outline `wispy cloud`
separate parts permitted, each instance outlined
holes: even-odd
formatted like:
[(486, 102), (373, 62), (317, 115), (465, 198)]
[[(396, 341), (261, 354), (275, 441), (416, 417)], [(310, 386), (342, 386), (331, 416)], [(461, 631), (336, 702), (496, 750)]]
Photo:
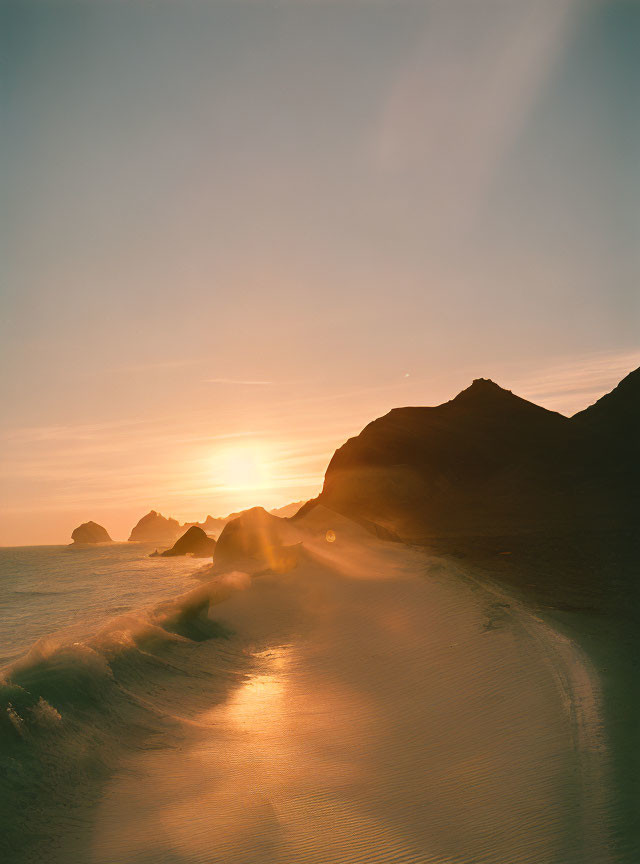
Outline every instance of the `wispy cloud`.
[(564, 414), (570, 415), (590, 405), (618, 384), (620, 380), (640, 365), (640, 349), (623, 352), (597, 352), (568, 360), (558, 360), (532, 374), (516, 378), (509, 382), (509, 386), (519, 395)]

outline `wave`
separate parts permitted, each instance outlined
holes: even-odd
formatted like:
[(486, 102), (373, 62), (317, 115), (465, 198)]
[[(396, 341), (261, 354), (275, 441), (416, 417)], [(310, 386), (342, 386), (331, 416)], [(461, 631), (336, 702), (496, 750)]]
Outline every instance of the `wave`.
[(211, 617), (211, 610), (234, 593), (249, 586), (252, 578), (243, 572), (231, 572), (199, 586), (180, 597), (160, 603), (154, 608), (117, 616), (94, 633), (80, 638), (77, 632), (66, 630), (39, 640), (24, 657), (4, 669), (0, 681), (0, 850), (16, 862), (36, 860), (37, 851), (60, 835), (60, 814), (90, 805), (114, 766), (121, 747), (156, 747), (161, 740), (166, 745), (179, 738), (182, 718), (167, 708), (167, 693), (170, 683), (172, 705), (183, 705), (203, 696), (205, 679), (209, 686), (216, 675), (220, 678), (242, 663), (242, 652), (218, 650), (213, 664), (211, 655), (196, 657), (198, 646), (210, 642), (222, 647), (233, 634)]

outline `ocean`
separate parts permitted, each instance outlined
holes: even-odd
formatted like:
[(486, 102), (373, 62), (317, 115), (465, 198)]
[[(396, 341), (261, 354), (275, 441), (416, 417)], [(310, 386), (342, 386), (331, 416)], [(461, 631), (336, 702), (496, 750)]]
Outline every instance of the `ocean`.
[[(173, 704), (200, 697), (211, 677), (211, 657), (200, 665), (193, 653), (200, 642), (210, 641), (215, 656), (228, 633), (208, 618), (209, 609), (229, 593), (216, 579), (206, 585), (195, 578), (209, 569), (211, 561), (187, 558), (148, 558), (155, 545), (139, 543), (76, 548), (67, 546), (0, 548), (0, 859), (26, 863), (41, 860), (45, 849), (48, 861), (88, 860), (83, 849), (72, 856), (56, 847), (77, 835), (84, 811), (97, 801), (103, 783), (115, 767), (122, 751), (178, 741), (180, 730)], [(233, 651), (229, 661), (234, 669), (239, 665)], [(70, 831), (69, 812), (75, 821)], [(217, 664), (223, 670), (223, 657)]]
[(38, 640), (66, 631), (85, 635), (115, 616), (152, 605), (163, 599), (185, 592), (194, 585), (191, 574), (206, 562), (187, 558), (148, 558), (156, 545), (144, 543), (115, 543), (93, 547), (45, 546), (0, 548), (0, 668), (16, 660)]

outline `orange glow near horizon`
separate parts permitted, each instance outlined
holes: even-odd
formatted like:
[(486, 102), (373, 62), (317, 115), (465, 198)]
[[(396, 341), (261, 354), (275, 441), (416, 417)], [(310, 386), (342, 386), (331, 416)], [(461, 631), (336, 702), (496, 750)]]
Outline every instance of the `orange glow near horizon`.
[[(269, 509), (315, 497), (321, 491), (325, 470), (335, 450), (373, 419), (400, 405), (441, 405), (469, 384), (478, 371), (521, 396), (568, 415), (593, 403), (640, 363), (640, 351), (592, 353), (531, 368), (522, 363), (463, 366), (431, 376), (414, 371), (408, 379), (400, 372), (365, 388), (348, 381), (327, 393), (327, 384), (282, 384), (247, 394), (239, 401), (238, 388), (222, 388), (211, 403), (189, 394), (194, 403), (177, 413), (157, 408), (140, 417), (90, 422), (71, 418), (65, 423), (45, 423), (10, 427), (3, 436), (3, 504), (0, 508), (0, 546), (68, 543), (74, 527), (91, 519), (106, 528), (112, 539), (124, 541), (140, 518), (152, 508), (181, 522), (201, 522), (207, 515), (220, 516), (259, 505)], [(162, 381), (169, 391), (171, 381)]]

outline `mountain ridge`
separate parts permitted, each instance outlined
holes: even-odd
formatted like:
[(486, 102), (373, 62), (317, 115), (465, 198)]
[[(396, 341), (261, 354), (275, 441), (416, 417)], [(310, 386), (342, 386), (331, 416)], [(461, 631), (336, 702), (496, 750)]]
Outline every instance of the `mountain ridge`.
[(626, 422), (637, 423), (640, 385), (640, 370), (636, 370), (593, 405), (571, 418), (519, 397), (489, 379), (479, 378), (449, 401), (437, 406), (396, 408), (370, 423), (335, 451), (326, 471), (322, 493), (314, 500), (349, 517), (379, 523), (407, 540), (419, 541), (430, 534), (544, 529), (563, 526), (614, 525), (627, 520), (637, 493), (632, 479), (638, 476), (636, 440), (619, 441)]

